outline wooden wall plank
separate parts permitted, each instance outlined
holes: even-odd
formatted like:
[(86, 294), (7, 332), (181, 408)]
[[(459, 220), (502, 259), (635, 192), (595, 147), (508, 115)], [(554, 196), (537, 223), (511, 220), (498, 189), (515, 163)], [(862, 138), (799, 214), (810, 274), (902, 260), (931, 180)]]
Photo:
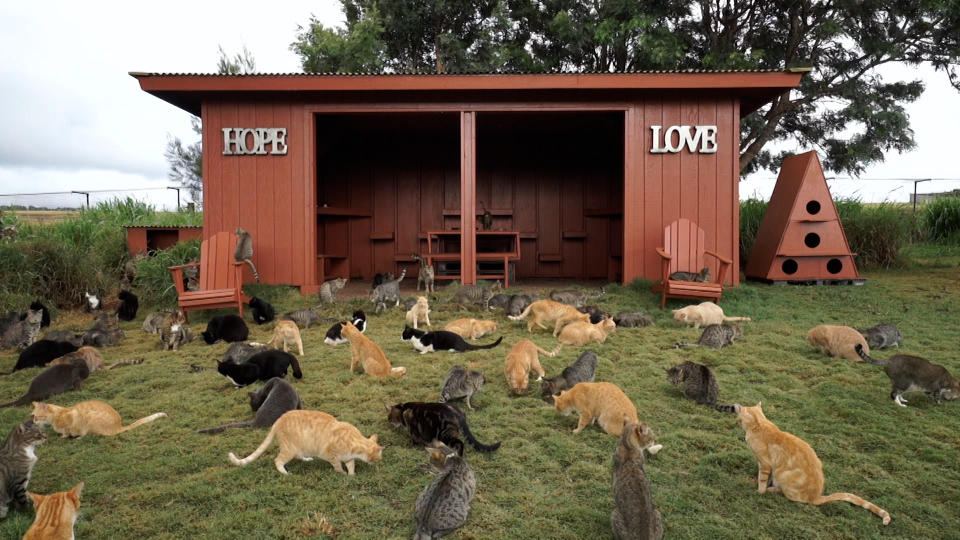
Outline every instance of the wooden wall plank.
[[(647, 248), (643, 251), (644, 263), (643, 275), (656, 279), (661, 275), (660, 257), (655, 252), (655, 247), (664, 247), (664, 213), (662, 200), (664, 179), (663, 171), (664, 165), (664, 154), (650, 154), (653, 140), (650, 125), (665, 125), (662, 98), (651, 98), (644, 101), (643, 135), (643, 143), (641, 147), (645, 155), (643, 171), (643, 200), (645, 217), (643, 221), (644, 241)], [(624, 220), (625, 241), (627, 245), (626, 232), (629, 224)]]
[[(699, 188), (699, 202), (697, 218), (693, 218), (706, 232), (706, 249), (716, 250), (721, 243), (716, 233), (718, 229), (717, 208), (719, 203), (717, 199), (718, 177), (717, 165), (718, 163), (717, 154), (697, 153)], [(696, 124), (701, 125), (717, 125), (717, 100), (705, 97), (699, 100), (699, 110)], [(711, 268), (714, 278), (718, 277), (719, 265), (715, 258), (707, 256), (702, 263)]]
[(720, 254), (732, 258), (734, 262), (726, 279), (738, 281), (739, 267), (738, 255), (739, 237), (738, 220), (739, 202), (736, 198), (736, 185), (739, 180), (738, 158), (739, 154), (739, 123), (734, 99), (727, 99), (718, 102), (717, 116), (718, 128), (718, 152), (717, 157), (719, 164), (717, 183), (717, 226), (715, 231)]

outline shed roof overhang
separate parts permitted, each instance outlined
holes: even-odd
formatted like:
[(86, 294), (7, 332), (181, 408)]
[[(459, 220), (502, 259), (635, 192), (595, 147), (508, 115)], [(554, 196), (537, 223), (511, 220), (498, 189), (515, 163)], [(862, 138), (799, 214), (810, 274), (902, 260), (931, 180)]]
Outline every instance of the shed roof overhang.
[(784, 71), (691, 71), (623, 73), (471, 74), (430, 74), (408, 73), (386, 74), (256, 74), (250, 75), (180, 74), (129, 72), (139, 82), (141, 89), (186, 111), (199, 116), (203, 100), (236, 96), (281, 97), (295, 94), (301, 99), (306, 96), (327, 94), (426, 93), (436, 94), (479, 93), (517, 92), (532, 91), (545, 98), (551, 92), (593, 94), (608, 92), (672, 90), (685, 91), (716, 91), (740, 96), (742, 117), (782, 94), (797, 86), (808, 67)]

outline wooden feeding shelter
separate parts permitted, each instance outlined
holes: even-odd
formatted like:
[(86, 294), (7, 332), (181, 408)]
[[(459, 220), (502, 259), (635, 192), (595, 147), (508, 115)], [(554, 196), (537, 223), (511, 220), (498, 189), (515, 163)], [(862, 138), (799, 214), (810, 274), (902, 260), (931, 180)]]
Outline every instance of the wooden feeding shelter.
[[(144, 91), (202, 118), (204, 238), (241, 226), (253, 235), (256, 265), (264, 283), (298, 285), (304, 293), (315, 292), (324, 280), (334, 277), (371, 279), (375, 273), (407, 269), (415, 276), (414, 252), (432, 260), (441, 279), (460, 279), (468, 285), (486, 277), (602, 279), (625, 282), (641, 277), (658, 279), (664, 227), (683, 217), (707, 230), (706, 248), (736, 262), (739, 257), (739, 119), (798, 85), (804, 70), (791, 71), (711, 71), (515, 74), (287, 74), (227, 75), (132, 73)], [(735, 262), (725, 284), (738, 284), (739, 270)]]
[(829, 190), (817, 152), (810, 151), (785, 159), (745, 270), (746, 275), (751, 278), (779, 283), (816, 283), (820, 282), (862, 284), (840, 220)]

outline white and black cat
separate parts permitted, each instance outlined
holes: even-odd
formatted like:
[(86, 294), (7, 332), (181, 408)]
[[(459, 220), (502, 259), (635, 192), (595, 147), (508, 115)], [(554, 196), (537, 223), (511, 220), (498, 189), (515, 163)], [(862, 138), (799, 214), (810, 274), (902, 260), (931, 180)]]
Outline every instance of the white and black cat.
[(213, 344), (221, 339), (227, 342), (247, 341), (249, 330), (243, 319), (237, 315), (231, 314), (228, 315), (218, 315), (211, 318), (207, 325), (207, 329), (201, 334), (204, 340), (208, 344)]
[(898, 405), (906, 407), (907, 400), (902, 397), (904, 393), (914, 391), (922, 391), (938, 403), (942, 400), (954, 400), (960, 397), (960, 380), (955, 378), (942, 366), (934, 364), (923, 358), (911, 355), (899, 354), (893, 356), (886, 360), (875, 359), (865, 353), (861, 345), (857, 344), (854, 349), (864, 361), (884, 367), (885, 372), (892, 382), (891, 399)]
[[(344, 323), (342, 322), (337, 322), (329, 328), (326, 334), (324, 342), (329, 345), (337, 345), (349, 342), (343, 337), (341, 333)], [(352, 321), (354, 325), (361, 333), (365, 332), (366, 326), (366, 314), (361, 310), (356, 310), (353, 314)]]
[(303, 378), (300, 365), (296, 357), (280, 350), (269, 350), (252, 355), (245, 363), (235, 364), (231, 362), (218, 362), (217, 371), (231, 381), (235, 386), (240, 387), (246, 386), (258, 380), (268, 380), (274, 377), (285, 378), (288, 367), (292, 369), (293, 376), (298, 379)]
[(270, 428), (278, 418), (289, 410), (303, 410), (302, 402), (298, 393), (294, 386), (283, 378), (273, 377), (265, 385), (255, 392), (249, 392), (250, 404), (251, 408), (256, 414), (253, 420), (231, 423), (216, 427), (199, 430), (197, 432), (210, 434), (219, 433), (231, 427), (249, 427)]
[(252, 296), (248, 304), (253, 313), (253, 319), (258, 325), (273, 321), (275, 317), (275, 310), (273, 306), (266, 301)]
[(406, 326), (401, 335), (401, 340), (411, 342), (416, 350), (423, 354), (440, 351), (461, 352), (494, 348), (502, 342), (502, 336), (492, 343), (487, 345), (474, 345), (467, 342), (459, 335), (453, 332), (441, 330), (427, 332)]

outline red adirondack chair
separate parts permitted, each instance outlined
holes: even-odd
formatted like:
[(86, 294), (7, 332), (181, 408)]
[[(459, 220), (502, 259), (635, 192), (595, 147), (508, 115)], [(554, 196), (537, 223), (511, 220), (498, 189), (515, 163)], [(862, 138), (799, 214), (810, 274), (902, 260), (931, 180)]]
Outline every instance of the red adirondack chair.
[[(664, 229), (664, 248), (656, 248), (662, 262), (662, 281), (655, 286), (653, 290), (661, 292), (661, 308), (665, 307), (667, 297), (699, 299), (711, 299), (717, 303), (722, 294), (722, 285), (728, 268), (733, 261), (705, 248), (705, 231), (696, 224), (685, 218), (680, 218)], [(719, 272), (715, 282), (694, 282), (669, 280), (669, 275), (677, 271), (698, 272), (704, 267), (704, 254), (710, 255), (720, 262)]]
[[(184, 265), (169, 267), (178, 295), (178, 305), (186, 317), (188, 311), (194, 310), (236, 307), (243, 318), (243, 304), (250, 300), (242, 291), (242, 262), (235, 262), (234, 255), (237, 240), (235, 235), (228, 232), (219, 232), (201, 243), (201, 262)], [(198, 290), (190, 291), (185, 289), (183, 279), (183, 269), (189, 267), (199, 267)]]

